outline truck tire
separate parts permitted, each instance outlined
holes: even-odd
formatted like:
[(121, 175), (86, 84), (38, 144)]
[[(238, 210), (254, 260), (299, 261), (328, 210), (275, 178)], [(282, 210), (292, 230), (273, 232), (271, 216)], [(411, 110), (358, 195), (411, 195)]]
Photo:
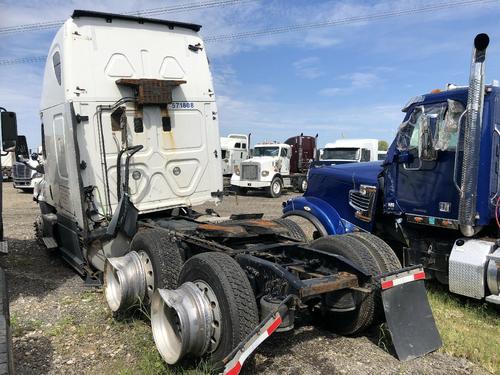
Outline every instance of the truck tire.
[(223, 253), (208, 252), (195, 255), (187, 261), (182, 269), (179, 279), (179, 285), (188, 281), (194, 282), (201, 281), (210, 286), (214, 293), (219, 305), (221, 319), (220, 326), (220, 337), (219, 342), (215, 350), (207, 354), (207, 360), (218, 370), (223, 367), (223, 359), (249, 334), (255, 329), (259, 322), (259, 317), (254, 294), (244, 271), (234, 259)]
[[(316, 249), (322, 250), (330, 253), (340, 255), (351, 261), (362, 268), (367, 272), (373, 275), (378, 275), (382, 272), (376, 258), (368, 248), (360, 241), (347, 235), (333, 235), (320, 238), (310, 243), (310, 246)], [(327, 319), (322, 319), (328, 323), (328, 327), (341, 334), (348, 335), (353, 335), (361, 332), (370, 326), (377, 318), (378, 311), (376, 301), (378, 297), (375, 292), (362, 297), (355, 310), (346, 312), (329, 312)], [(368, 281), (360, 285), (361, 287), (370, 288), (376, 287), (374, 278), (370, 278)]]
[(182, 249), (172, 236), (163, 230), (150, 228), (140, 231), (135, 235), (130, 246), (130, 250), (146, 254), (149, 261), (146, 258), (146, 263), (151, 265), (146, 270), (147, 293), (150, 297), (156, 288), (169, 289), (176, 289), (179, 276), (184, 260), (184, 253)]
[(280, 177), (274, 177), (268, 189), (268, 193), (269, 197), (274, 198), (281, 196), (283, 188), (283, 182)]
[[(402, 268), (400, 261), (390, 246), (378, 237), (370, 233), (357, 232), (348, 234), (346, 236), (350, 237), (357, 241), (362, 245), (366, 246), (370, 252), (376, 259), (381, 274), (398, 270)], [(378, 323), (383, 321), (384, 312), (379, 288), (377, 289), (376, 296), (376, 309), (374, 323)]]
[(298, 190), (300, 193), (304, 193), (307, 189), (308, 186), (307, 179), (306, 177), (300, 177), (298, 181)]
[(1, 300), (0, 307), (0, 375), (10, 375), (14, 373), (12, 346), (12, 341), (10, 327), (9, 301), (6, 277), (4, 270), (0, 268), (0, 296)]
[(389, 245), (384, 241), (375, 235), (370, 233), (362, 232), (354, 232), (347, 235), (358, 239), (371, 249), (370, 250), (377, 259), (377, 261), (384, 272), (388, 272), (395, 271), (402, 268), (401, 262), (395, 253)]
[(272, 220), (275, 222), (286, 228), (288, 232), (289, 237), (295, 238), (296, 239), (302, 242), (307, 242), (307, 239), (308, 240), (306, 235), (299, 225), (293, 221), (289, 219), (283, 218)]

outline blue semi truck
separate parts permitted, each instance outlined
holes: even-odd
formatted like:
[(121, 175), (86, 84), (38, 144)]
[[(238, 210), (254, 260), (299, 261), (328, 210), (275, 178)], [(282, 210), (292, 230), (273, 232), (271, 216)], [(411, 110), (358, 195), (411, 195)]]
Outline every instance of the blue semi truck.
[(500, 193), (500, 89), (497, 84), (484, 85), (484, 64), (489, 38), (485, 33), (475, 37), (469, 87), (448, 86), (443, 92), (438, 90), (411, 99), (403, 109), (404, 119), (384, 161), (311, 168), (308, 178), (308, 189), (302, 197), (291, 199), (284, 203), (284, 217), (299, 216), (307, 219), (315, 226), (315, 237), (361, 231), (375, 234), (391, 246), (404, 265), (423, 264), (428, 277), (448, 285), (451, 292), (500, 305), (500, 223), (499, 219)]

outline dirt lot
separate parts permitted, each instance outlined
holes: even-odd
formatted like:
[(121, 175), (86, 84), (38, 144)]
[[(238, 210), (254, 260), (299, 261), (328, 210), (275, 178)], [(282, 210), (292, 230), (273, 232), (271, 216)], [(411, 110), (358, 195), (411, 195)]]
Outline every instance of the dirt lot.
[[(30, 196), (13, 190), (9, 183), (4, 183), (4, 220), (6, 233), (9, 243), (10, 255), (0, 258), (1, 266), (6, 269), (10, 291), (14, 349), (17, 374), (135, 374), (188, 373), (207, 372), (203, 365), (179, 367), (167, 369), (155, 351), (147, 320), (139, 317), (115, 320), (107, 309), (102, 293), (99, 289), (86, 288), (80, 278), (55, 254), (49, 253), (35, 243), (32, 223), (38, 211)], [(438, 352), (419, 359), (403, 363), (399, 362), (389, 353), (382, 348), (384, 341), (379, 339), (379, 330), (375, 328), (365, 336), (350, 338), (340, 337), (312, 326), (307, 318), (303, 318), (293, 333), (277, 334), (269, 339), (258, 351), (254, 368), (246, 372), (264, 372), (274, 374), (482, 374), (488, 372), (469, 361)], [(268, 216), (279, 216), (282, 199), (274, 199), (254, 195), (245, 197), (230, 198), (216, 209), (224, 216), (234, 212), (263, 212)]]

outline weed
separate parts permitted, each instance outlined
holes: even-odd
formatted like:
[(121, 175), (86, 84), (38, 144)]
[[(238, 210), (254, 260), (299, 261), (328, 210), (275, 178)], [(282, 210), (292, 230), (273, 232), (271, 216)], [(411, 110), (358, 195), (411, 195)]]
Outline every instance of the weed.
[(500, 374), (500, 326), (499, 322), (500, 316), (500, 311), (491, 305), (453, 295), (440, 285), (430, 283), (427, 285), (429, 300), (432, 307), (435, 319), (443, 341), (442, 351), (453, 356), (465, 358), (482, 366), (490, 372)]

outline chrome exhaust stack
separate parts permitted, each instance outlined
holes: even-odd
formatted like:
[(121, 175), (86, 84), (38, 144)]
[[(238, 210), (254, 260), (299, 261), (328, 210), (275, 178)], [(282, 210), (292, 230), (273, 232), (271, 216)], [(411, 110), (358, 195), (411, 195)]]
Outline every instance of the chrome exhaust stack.
[(105, 295), (108, 305), (113, 312), (123, 311), (143, 301), (146, 295), (146, 276), (143, 263), (139, 254), (135, 251), (131, 251), (122, 257), (113, 257), (106, 260), (104, 275), (104, 285)]
[(217, 302), (210, 300), (216, 296), (210, 288), (203, 281), (195, 282), (184, 282), (177, 290), (157, 289), (153, 295), (151, 307), (151, 326), (156, 347), (167, 364), (174, 364), (187, 354), (199, 357), (216, 349), (220, 336), (220, 312)]
[(460, 189), (459, 218), (460, 229), (463, 235), (469, 237), (474, 235), (478, 230), (475, 226), (476, 218), (477, 185), (479, 164), (480, 141), (485, 88), (484, 79), (486, 50), (489, 43), (489, 38), (487, 34), (478, 34), (474, 40), (474, 44), (469, 82), (467, 109), (463, 140), (463, 157)]

